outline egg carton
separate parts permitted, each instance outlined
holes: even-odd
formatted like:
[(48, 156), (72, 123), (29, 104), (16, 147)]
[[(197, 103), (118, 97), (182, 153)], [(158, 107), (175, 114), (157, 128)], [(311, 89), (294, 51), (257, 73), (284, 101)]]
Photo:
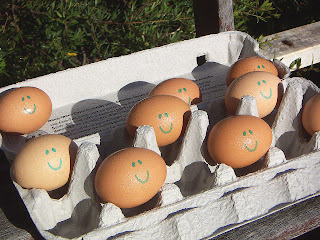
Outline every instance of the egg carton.
[[(151, 239), (198, 239), (212, 237), (235, 226), (260, 217), (305, 198), (319, 193), (319, 171), (318, 132), (310, 140), (304, 135), (301, 125), (301, 109), (305, 101), (320, 90), (308, 80), (297, 78), (289, 78), (289, 69), (278, 61), (274, 62), (283, 80), (281, 85), (284, 91), (283, 99), (279, 107), (265, 119), (272, 126), (273, 134), (273, 142), (266, 156), (251, 166), (241, 169), (233, 169), (225, 164), (209, 165), (206, 161), (209, 157), (206, 147), (206, 136), (213, 125), (228, 116), (223, 101), (226, 71), (230, 65), (241, 57), (260, 56), (258, 45), (249, 35), (238, 32), (226, 32), (190, 40), (121, 57), (46, 76), (19, 84), (14, 86), (32, 85), (41, 88), (53, 96), (53, 118), (71, 107), (74, 113), (82, 112), (83, 107), (100, 107), (95, 102), (87, 101), (83, 104), (85, 97), (103, 96), (105, 91), (117, 91), (117, 100), (124, 86), (130, 86), (121, 99), (129, 98), (132, 89), (138, 89), (138, 94), (122, 112), (126, 113), (133, 104), (146, 95), (151, 86), (138, 84), (138, 88), (133, 88), (132, 83), (139, 80), (152, 83), (152, 87), (158, 82), (173, 77), (184, 77), (196, 80), (203, 94), (203, 103), (192, 107), (192, 113), (185, 134), (173, 144), (158, 148), (153, 130), (150, 126), (140, 126), (133, 141), (128, 138), (124, 126), (116, 126), (106, 134), (100, 130), (90, 135), (75, 139), (79, 146), (74, 169), (69, 185), (64, 189), (49, 193), (40, 189), (25, 189), (14, 183), (36, 226), (45, 239), (136, 239), (147, 236)], [(167, 177), (162, 188), (154, 198), (141, 206), (130, 209), (121, 209), (111, 203), (101, 204), (94, 190), (94, 178), (96, 169), (100, 162), (112, 152), (127, 146), (145, 147), (162, 155), (167, 164)], [(12, 156), (30, 136), (13, 137), (2, 135), (2, 145), (8, 156)], [(240, 102), (237, 113), (258, 116), (255, 100), (252, 96), (244, 96)], [(79, 84), (71, 81), (84, 81), (92, 73), (100, 88), (93, 89), (94, 82)], [(67, 79), (68, 85), (59, 98), (53, 85), (57, 86)], [(201, 66), (196, 65), (196, 57), (206, 56), (206, 63)], [(117, 85), (104, 90), (105, 78)], [(35, 134), (51, 133), (48, 125)], [(292, 141), (297, 148), (291, 149), (288, 140)], [(110, 92), (109, 99), (115, 97)], [(74, 93), (74, 99), (68, 99)], [(72, 104), (65, 107), (66, 102)]]
[[(24, 86), (30, 86), (37, 87), (46, 92), (52, 100), (53, 112), (47, 123), (38, 131), (24, 135), (9, 135), (0, 131), (0, 146), (4, 151), (7, 157), (11, 162), (15, 155), (28, 140), (37, 136), (47, 134), (61, 134), (71, 138), (79, 145), (83, 142), (88, 141), (99, 145), (103, 142), (113, 142), (118, 140), (110, 138), (117, 129), (125, 124), (126, 116), (132, 106), (147, 95), (154, 86), (164, 80), (175, 77), (185, 77), (196, 81), (202, 93), (204, 103), (208, 103), (212, 99), (217, 99), (223, 96), (227, 87), (225, 83), (225, 78), (228, 67), (240, 58), (254, 56), (264, 57), (259, 51), (259, 44), (247, 34), (234, 31), (206, 36), (143, 51), (125, 56), (112, 58), (95, 63), (39, 77), (1, 88), (0, 93), (13, 88)], [(282, 79), (289, 76), (289, 68), (276, 59), (274, 64), (277, 68)], [(205, 62), (202, 66), (197, 65), (201, 61)], [(118, 143), (118, 145), (126, 145), (126, 143)]]
[[(115, 239), (139, 239), (147, 236), (153, 239), (200, 239), (214, 236), (224, 227), (245, 222), (269, 213), (305, 197), (319, 192), (320, 170), (318, 144), (319, 133), (316, 133), (308, 143), (308, 147), (302, 153), (292, 149), (293, 153), (299, 156), (290, 159), (286, 158), (285, 153), (275, 144), (271, 147), (266, 156), (244, 173), (238, 172), (225, 164), (207, 165), (206, 138), (210, 120), (206, 111), (199, 110), (194, 106), (189, 123), (176, 159), (167, 169), (168, 174), (164, 185), (158, 194), (149, 202), (139, 207), (131, 209), (121, 209), (111, 203), (100, 204), (94, 191), (94, 175), (97, 164), (101, 159), (97, 146), (92, 143), (84, 143), (80, 145), (68, 193), (60, 199), (52, 199), (46, 191), (38, 189), (26, 190), (15, 184), (41, 234), (47, 239)], [(293, 122), (298, 118), (302, 107), (302, 99), (306, 99), (320, 90), (309, 81), (297, 78), (284, 80), (283, 84), (287, 89), (274, 121), (273, 128), (275, 142), (289, 132), (278, 128), (278, 124)], [(137, 132), (132, 146), (147, 148), (161, 154), (161, 151), (157, 145), (153, 128), (149, 126), (140, 126)], [(237, 114), (258, 115), (255, 99), (250, 96), (244, 96), (240, 102)], [(300, 99), (300, 106), (293, 107), (291, 103), (293, 98)]]

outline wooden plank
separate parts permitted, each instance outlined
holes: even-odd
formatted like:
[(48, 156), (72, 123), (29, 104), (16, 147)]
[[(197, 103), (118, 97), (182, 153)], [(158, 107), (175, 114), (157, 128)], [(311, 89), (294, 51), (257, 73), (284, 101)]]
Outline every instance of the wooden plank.
[(197, 37), (206, 35), (216, 33), (227, 31), (234, 30), (233, 4), (233, 0), (194, 0), (193, 2), (194, 14), (196, 30), (196, 35)]
[(265, 37), (264, 40), (268, 40), (271, 45), (263, 45), (261, 51), (264, 55), (270, 59), (274, 59), (275, 58), (279, 60), (282, 59), (282, 62), (288, 66), (296, 59), (301, 58), (301, 68), (309, 66), (320, 62), (320, 22), (314, 23), (295, 28), (285, 31), (270, 35)]
[(223, 239), (234, 240), (242, 239), (251, 240), (261, 240), (270, 239), (287, 240), (295, 238), (307, 233), (317, 228), (317, 230), (312, 236), (318, 232), (319, 234), (320, 220), (320, 195), (318, 195), (299, 202), (295, 204), (274, 212), (262, 218), (237, 226), (230, 231), (226, 231), (209, 239), (220, 240), (225, 240)]

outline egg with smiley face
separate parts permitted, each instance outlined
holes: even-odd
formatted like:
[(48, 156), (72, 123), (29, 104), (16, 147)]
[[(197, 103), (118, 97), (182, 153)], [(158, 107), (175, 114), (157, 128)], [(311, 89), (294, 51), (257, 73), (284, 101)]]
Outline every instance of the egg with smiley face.
[(67, 183), (69, 179), (75, 159), (77, 150), (77, 146), (70, 138), (60, 135), (49, 134), (34, 138), (28, 141), (17, 154), (12, 163), (11, 168), (11, 176), (14, 181), (24, 188), (37, 188), (49, 191), (57, 189), (61, 187)]
[(43, 126), (48, 120), (51, 114), (52, 110), (52, 105), (51, 101), (49, 97), (45, 92), (40, 89), (33, 87), (21, 87), (10, 90), (2, 95), (0, 99), (0, 130), (8, 133), (15, 134), (25, 134), (33, 132), (37, 130)]
[(251, 57), (243, 58), (231, 65), (227, 73), (226, 79), (226, 83), (228, 87), (231, 83), (233, 81), (237, 78), (246, 73), (254, 71), (258, 71), (269, 72), (277, 76), (278, 76), (278, 71), (276, 67), (274, 66), (272, 62), (264, 58), (256, 56)]
[(139, 126), (147, 125), (153, 127), (158, 145), (159, 146), (163, 146), (168, 145), (176, 141), (184, 131), (190, 116), (191, 111), (189, 105), (181, 99), (174, 96), (166, 95), (155, 95), (144, 99), (137, 103), (131, 110), (128, 115), (126, 125), (127, 130), (130, 136), (134, 138), (136, 130)]
[(144, 148), (130, 147), (118, 151), (108, 156), (101, 164), (98, 168), (95, 177), (95, 188), (98, 195), (104, 202), (110, 202), (121, 208), (132, 208), (143, 204), (156, 195), (163, 185), (166, 178), (167, 170), (166, 165), (162, 157), (155, 152)]
[(164, 81), (157, 85), (149, 94), (149, 96), (160, 95), (170, 95), (175, 96), (181, 99), (190, 105), (192, 105), (200, 103), (202, 98), (200, 90), (197, 84), (193, 81), (189, 79), (183, 78), (173, 78)]
[(254, 97), (256, 101), (259, 117), (262, 118), (266, 116), (272, 112), (276, 106), (278, 99), (278, 86), (281, 81), (278, 77), (273, 74), (266, 72), (249, 72), (239, 77), (231, 83), (226, 92), (225, 97), (225, 104), (228, 111), (229, 112), (234, 115), (237, 111), (238, 105), (241, 99), (245, 95), (250, 95)]
[(268, 124), (263, 120), (257, 117), (248, 115), (239, 115), (226, 118), (218, 122), (211, 130), (208, 136), (207, 143), (207, 149), (213, 161), (217, 163), (223, 163), (234, 168), (240, 168), (248, 166), (259, 160), (269, 149), (272, 141), (272, 131)]

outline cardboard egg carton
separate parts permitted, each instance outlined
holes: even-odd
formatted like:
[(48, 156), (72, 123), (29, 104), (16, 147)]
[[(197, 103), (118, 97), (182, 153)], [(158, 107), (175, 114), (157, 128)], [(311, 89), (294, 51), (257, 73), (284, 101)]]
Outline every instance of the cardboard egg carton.
[[(36, 86), (48, 92), (53, 98), (54, 113), (47, 125), (34, 134), (51, 133), (51, 129), (64, 131), (79, 144), (79, 148), (72, 177), (66, 189), (49, 193), (40, 189), (27, 190), (14, 183), (36, 226), (45, 239), (135, 239), (148, 237), (154, 239), (198, 239), (211, 237), (238, 224), (253, 220), (299, 200), (319, 192), (320, 171), (317, 133), (309, 140), (302, 137), (301, 118), (301, 109), (306, 100), (320, 90), (308, 80), (297, 78), (289, 78), (289, 69), (278, 61), (275, 62), (281, 76), (284, 95), (281, 104), (272, 114), (264, 119), (273, 127), (273, 143), (265, 157), (249, 167), (235, 170), (225, 164), (207, 165), (206, 135), (213, 125), (228, 115), (224, 106), (223, 97), (226, 89), (225, 80), (226, 71), (230, 65), (241, 57), (260, 55), (258, 45), (249, 35), (238, 32), (227, 32), (186, 41), (125, 56), (46, 76), (19, 84)], [(145, 147), (162, 155), (167, 164), (167, 177), (165, 183), (159, 193), (144, 205), (130, 209), (121, 209), (111, 203), (101, 204), (94, 190), (94, 178), (97, 165), (112, 152), (128, 146)], [(133, 141), (129, 139), (124, 127), (125, 117), (131, 106), (140, 99), (158, 82), (173, 77), (184, 77), (196, 80), (203, 94), (203, 103), (192, 107), (192, 113), (185, 134), (173, 144), (158, 148), (152, 126), (140, 126)], [(111, 121), (115, 117), (111, 113), (104, 122), (111, 122), (111, 129), (88, 129), (85, 136), (72, 135), (74, 125), (81, 130), (85, 125), (86, 116), (91, 116), (91, 122), (95, 123), (94, 113), (105, 113), (112, 108), (122, 120), (116, 123)], [(2, 146), (8, 156), (12, 156), (30, 136), (13, 137), (2, 135)], [(237, 113), (257, 116), (256, 100), (250, 96), (244, 96), (240, 102)], [(62, 79), (67, 83), (59, 98), (53, 85), (60, 86)], [(205, 56), (207, 62), (201, 66), (197, 66), (196, 57)], [(290, 148), (288, 139), (300, 148), (294, 149)], [(107, 88), (106, 80), (113, 83)], [(94, 79), (87, 84), (87, 77)], [(82, 83), (74, 82), (75, 78)]]

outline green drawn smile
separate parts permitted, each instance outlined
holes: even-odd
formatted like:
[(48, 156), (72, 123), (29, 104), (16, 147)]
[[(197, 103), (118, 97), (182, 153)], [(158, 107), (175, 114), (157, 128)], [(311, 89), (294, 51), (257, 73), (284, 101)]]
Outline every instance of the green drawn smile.
[(143, 184), (148, 182), (149, 178), (149, 172), (147, 169), (147, 176), (146, 180), (142, 180), (138, 177), (136, 176), (138, 175), (135, 175), (136, 179), (141, 183), (143, 183)]
[(32, 114), (35, 113), (36, 109), (36, 104), (34, 104), (34, 108), (32, 112), (31, 109), (28, 109), (24, 108), (24, 109), (28, 114)]
[(269, 99), (272, 97), (272, 90), (270, 87), (270, 95), (269, 96), (265, 96), (261, 91), (260, 93), (264, 98)]
[(189, 97), (188, 105), (189, 104), (190, 106), (191, 102), (191, 97)]
[(173, 127), (173, 126), (172, 122), (170, 128), (168, 131), (163, 130), (161, 126), (159, 127), (161, 131), (165, 134), (167, 134), (171, 132)]
[(254, 148), (254, 149), (247, 148), (249, 147), (245, 144), (245, 148), (250, 152), (254, 152), (257, 148), (258, 143), (256, 139), (256, 144)]
[(62, 160), (60, 157), (60, 163), (58, 167), (57, 168), (53, 167), (48, 161), (48, 165), (51, 169), (55, 170), (59, 170), (61, 168), (62, 164)]

